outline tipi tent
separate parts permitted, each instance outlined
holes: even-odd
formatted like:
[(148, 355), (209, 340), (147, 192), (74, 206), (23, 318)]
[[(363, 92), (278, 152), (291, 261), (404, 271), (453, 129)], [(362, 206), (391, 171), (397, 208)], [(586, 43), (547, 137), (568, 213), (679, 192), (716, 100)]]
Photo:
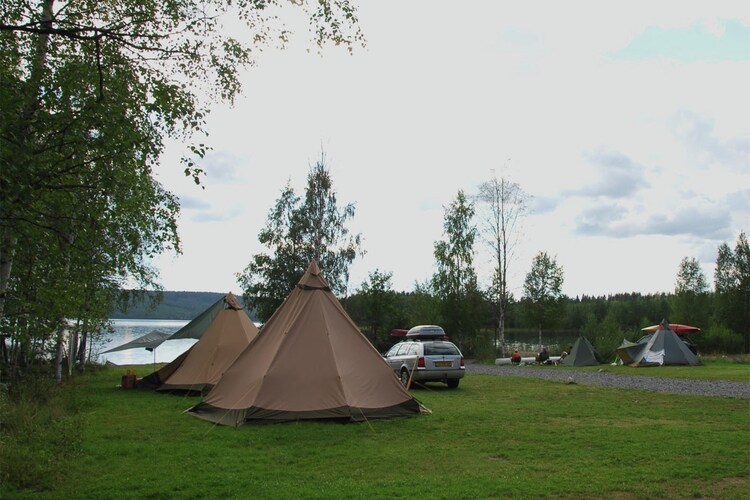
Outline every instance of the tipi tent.
[[(193, 335), (201, 334), (199, 340), (190, 349), (162, 368), (144, 378), (139, 385), (153, 387), (160, 391), (205, 392), (213, 386), (242, 351), (258, 333), (258, 329), (250, 319), (233, 294), (229, 293), (222, 299), (223, 308), (216, 313), (210, 323), (206, 324), (203, 331), (197, 328), (192, 329)], [(182, 334), (179, 330), (175, 335)], [(176, 338), (187, 338), (183, 336)]]
[(643, 349), (633, 354), (631, 366), (637, 367), (648, 366), (675, 365), (699, 365), (700, 361), (697, 357), (670, 327), (669, 323), (665, 320), (660, 324), (660, 329), (649, 336), (641, 343)]
[(403, 387), (382, 357), (358, 329), (332, 293), (317, 264), (313, 260), (295, 288), (267, 322), (258, 336), (226, 371), (220, 380), (199, 404), (187, 411), (192, 415), (218, 423), (237, 426), (244, 423), (293, 421), (307, 419), (331, 419), (343, 421), (361, 421), (419, 414), (423, 408)]
[(603, 362), (601, 357), (587, 338), (580, 336), (574, 343), (570, 352), (560, 363), (571, 366), (591, 366), (600, 364)]

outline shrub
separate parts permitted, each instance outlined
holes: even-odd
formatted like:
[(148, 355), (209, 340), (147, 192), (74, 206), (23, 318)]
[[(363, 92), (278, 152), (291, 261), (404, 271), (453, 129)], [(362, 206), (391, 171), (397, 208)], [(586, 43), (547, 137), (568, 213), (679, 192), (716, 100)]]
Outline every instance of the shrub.
[(82, 427), (78, 412), (80, 406), (71, 387), (58, 387), (51, 380), (40, 377), (32, 377), (22, 382), (0, 387), (0, 439), (4, 445), (0, 449), (0, 482), (8, 488), (14, 487), (20, 490), (49, 491), (62, 481), (65, 471), (63, 465), (67, 459), (80, 451), (82, 443)]
[(623, 339), (627, 338), (628, 334), (623, 330), (612, 320), (607, 320), (599, 322), (591, 315), (583, 328), (582, 333), (593, 345), (604, 361), (613, 361), (616, 357), (616, 350), (622, 343)]
[(723, 325), (712, 325), (702, 333), (699, 343), (699, 350), (703, 353), (723, 353), (728, 354), (737, 353), (741, 353), (743, 348), (743, 337)]

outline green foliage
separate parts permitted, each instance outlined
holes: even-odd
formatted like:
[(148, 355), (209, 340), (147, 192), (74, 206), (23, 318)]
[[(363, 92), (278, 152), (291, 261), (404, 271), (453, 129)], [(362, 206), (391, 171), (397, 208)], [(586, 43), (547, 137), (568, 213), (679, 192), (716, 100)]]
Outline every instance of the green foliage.
[(699, 344), (700, 353), (718, 353), (722, 354), (731, 353), (737, 353), (742, 351), (744, 344), (743, 337), (730, 329), (722, 325), (711, 325), (709, 328), (701, 332), (700, 338), (696, 340)]
[(477, 362), (482, 363), (482, 362), (493, 363), (497, 357), (498, 352), (494, 345), (495, 338), (494, 329), (486, 328), (480, 328), (475, 335), (461, 346), (462, 352), (466, 358), (468, 357)]
[(369, 273), (368, 280), (362, 283), (359, 293), (361, 297), (362, 317), (364, 322), (369, 328), (368, 337), (375, 346), (386, 344), (391, 329), (396, 326), (397, 295), (392, 289), (392, 273), (376, 270)]
[(443, 234), (447, 239), (435, 242), (434, 255), (437, 270), (433, 276), (431, 286), (434, 292), (440, 300), (442, 326), (460, 346), (465, 339), (469, 344), (476, 333), (478, 325), (477, 316), (482, 299), (478, 286), (476, 274), (473, 263), (474, 253), (474, 243), (477, 231), (472, 221), (475, 212), (473, 204), (468, 200), (464, 192), (459, 190), (456, 198), (444, 211)]
[(588, 319), (581, 332), (581, 335), (587, 338), (605, 361), (615, 359), (616, 355), (616, 349), (621, 345), (623, 340), (633, 336), (630, 332), (623, 329), (617, 319), (613, 309), (612, 308), (603, 321), (598, 321), (594, 315), (589, 315)]
[(563, 269), (557, 263), (554, 257), (549, 256), (546, 252), (540, 252), (533, 258), (531, 270), (527, 274), (523, 284), (524, 294), (522, 303), (524, 314), (530, 327), (553, 328), (560, 324), (565, 310), (565, 302), (562, 293), (562, 285), (564, 281)]
[[(580, 333), (588, 338), (605, 358), (614, 357), (614, 350), (625, 340), (636, 341), (643, 336), (642, 328), (657, 324), (665, 318), (673, 322), (691, 324), (669, 311), (675, 295), (630, 293), (596, 297), (563, 298), (566, 308), (558, 327), (574, 337)], [(433, 323), (444, 324), (438, 298), (428, 283), (416, 284), (416, 292), (398, 293), (397, 315), (403, 320), (393, 326), (406, 328), (418, 324)], [(507, 327), (510, 332), (524, 331), (523, 338), (534, 337), (519, 319), (523, 319), (524, 303), (510, 301)], [(493, 328), (492, 304), (487, 300), (483, 300), (477, 310), (476, 318), (477, 324), (481, 325), (480, 330)], [(700, 352), (711, 352), (715, 349), (707, 345), (706, 331), (711, 329), (711, 321), (693, 324), (703, 329), (702, 333), (692, 336)], [(729, 354), (743, 352), (744, 346), (731, 341), (722, 343), (722, 351)], [(346, 309), (357, 323), (365, 324), (364, 317), (358, 305), (351, 308)], [(705, 302), (701, 302), (700, 307), (711, 308), (714, 300), (714, 294), (709, 293)], [(348, 304), (357, 304), (361, 298), (358, 292), (348, 298)], [(544, 328), (543, 336), (556, 329)], [(538, 325), (533, 325), (533, 330), (537, 331)], [(485, 349), (480, 344), (477, 349)], [(516, 338), (517, 334), (513, 332), (512, 337)]]
[(0, 477), (0, 482), (6, 490), (11, 486), (23, 490), (39, 492), (51, 492), (67, 478), (67, 472), (65, 465), (81, 454), (84, 429), (80, 412), (82, 403), (71, 387), (55, 387), (50, 377), (28, 376), (22, 383), (0, 387)]
[(443, 322), (440, 299), (432, 290), (431, 282), (427, 281), (415, 284), (414, 292), (405, 295), (403, 302), (406, 306), (406, 310), (405, 315), (408, 320), (406, 324), (412, 326), (423, 324), (440, 324)]
[(704, 325), (708, 324), (710, 307), (707, 301), (711, 300), (708, 294), (709, 285), (697, 259), (686, 257), (681, 261), (676, 280), (675, 292), (672, 301), (670, 318), (673, 322), (692, 325)]
[(746, 352), (750, 352), (750, 245), (744, 232), (740, 232), (733, 251), (725, 242), (719, 247), (714, 277), (715, 282), (714, 313), (714, 321), (729, 328), (743, 337), (743, 347)]
[(349, 277), (349, 267), (356, 256), (361, 253), (361, 235), (351, 235), (346, 224), (354, 217), (355, 208), (352, 203), (339, 208), (331, 177), (323, 156), (309, 171), (304, 199), (297, 196), (289, 183), (268, 214), (265, 228), (259, 233), (259, 240), (270, 252), (252, 255), (250, 264), (237, 277), (244, 292), (245, 301), (253, 307), (262, 321), (266, 321), (294, 288), (312, 260), (317, 260), (326, 280), (335, 294), (342, 296), (346, 294)]
[[(23, 366), (38, 352), (54, 350), (61, 337), (49, 341), (50, 329), (67, 317), (85, 324), (105, 321), (121, 288), (127, 283), (146, 289), (158, 289), (157, 272), (151, 266), (151, 257), (170, 250), (181, 251), (177, 227), (179, 201), (158, 182), (153, 174), (169, 138), (186, 144), (185, 173), (197, 182), (203, 173), (199, 163), (211, 146), (191, 141), (204, 135), (207, 114), (217, 101), (232, 101), (241, 89), (239, 77), (243, 69), (254, 63), (259, 47), (286, 43), (291, 33), (281, 21), (281, 9), (297, 8), (309, 23), (312, 39), (321, 49), (328, 41), (349, 48), (365, 42), (357, 24), (356, 9), (346, 0), (312, 2), (201, 0), (171, 1), (137, 0), (64, 2), (11, 0), (0, 3), (0, 258), (0, 323), (16, 348), (9, 366)], [(244, 31), (235, 38), (232, 24), (244, 24)], [(37, 344), (35, 354), (25, 348)], [(32, 342), (19, 338), (30, 334)]]
[(681, 262), (678, 271), (676, 280), (675, 291), (678, 295), (682, 293), (689, 292), (699, 294), (707, 292), (709, 288), (708, 282), (703, 272), (697, 259), (685, 257)]

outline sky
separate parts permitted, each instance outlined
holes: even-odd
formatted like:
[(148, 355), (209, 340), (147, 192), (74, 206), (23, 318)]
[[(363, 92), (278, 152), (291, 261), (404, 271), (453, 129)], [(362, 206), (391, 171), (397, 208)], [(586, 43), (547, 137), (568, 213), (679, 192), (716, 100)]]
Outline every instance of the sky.
[[(268, 251), (257, 241), (269, 211), (288, 182), (303, 195), (308, 171), (324, 153), (339, 204), (354, 203), (357, 212), (348, 229), (362, 235), (366, 254), (351, 265), (350, 292), (355, 292), (374, 270), (391, 273), (393, 290), (410, 291), (435, 273), (434, 244), (443, 238), (444, 211), (460, 190), (472, 196), (479, 185), (497, 175), (519, 184), (530, 197), (529, 214), (520, 222), (518, 243), (509, 266), (510, 288), (518, 299), (534, 255), (547, 251), (564, 271), (563, 293), (569, 296), (672, 292), (681, 259), (697, 258), (711, 284), (718, 246), (725, 241), (733, 248), (740, 231), (750, 232), (750, 5), (746, 1), (542, 2), (354, 0), (367, 44), (350, 55), (340, 47), (328, 47), (318, 56), (302, 34), (288, 49), (261, 51), (256, 66), (243, 73), (244, 92), (232, 106), (216, 104), (207, 123), (212, 150), (203, 163), (207, 173), (200, 188), (182, 174), (179, 158), (185, 146), (171, 143), (162, 159), (157, 178), (182, 200), (179, 224), (183, 255), (165, 254), (154, 261), (165, 289), (242, 293), (236, 278), (255, 254)], [(491, 272), (490, 253), (477, 241), (475, 263), (480, 284), (486, 285)]]

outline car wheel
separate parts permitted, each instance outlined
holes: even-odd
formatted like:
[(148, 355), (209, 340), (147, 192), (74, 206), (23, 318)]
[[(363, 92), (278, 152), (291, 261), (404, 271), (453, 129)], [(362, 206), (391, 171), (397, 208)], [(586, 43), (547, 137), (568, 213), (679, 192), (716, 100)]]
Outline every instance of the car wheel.
[(402, 369), (400, 373), (400, 380), (403, 386), (406, 387), (409, 381), (409, 373), (407, 369)]
[(446, 382), (449, 388), (457, 388), (459, 384), (460, 379), (448, 379)]

